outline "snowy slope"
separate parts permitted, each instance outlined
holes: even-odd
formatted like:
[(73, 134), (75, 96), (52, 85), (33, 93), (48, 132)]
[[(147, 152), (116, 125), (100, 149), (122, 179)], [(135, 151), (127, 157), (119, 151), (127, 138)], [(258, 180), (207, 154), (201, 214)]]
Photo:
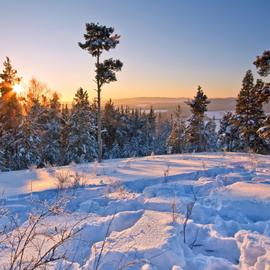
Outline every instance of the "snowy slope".
[[(84, 270), (101, 269), (105, 270), (114, 269), (170, 270), (235, 269), (259, 270), (270, 269), (270, 160), (268, 156), (232, 153), (202, 153), (113, 160), (105, 161), (101, 164), (94, 163), (68, 166), (59, 168), (51, 168), (0, 173), (0, 189), (3, 193), (2, 208), (7, 209), (13, 216), (17, 215), (20, 228), (27, 226), (27, 216), (38, 208), (40, 201), (52, 201), (62, 193), (69, 198), (66, 212), (59, 215), (47, 217), (44, 223), (38, 228), (40, 236), (38, 242), (42, 241), (43, 232), (57, 227), (55, 235), (64, 227), (78, 226), (81, 230), (78, 235), (63, 245), (62, 249), (67, 259), (50, 264), (47, 269), (71, 269)], [(79, 175), (84, 186), (71, 190), (57, 190), (59, 175), (71, 176)], [(9, 249), (2, 245), (0, 236), (0, 270), (9, 265)], [(34, 244), (26, 249), (27, 257), (37, 256)], [(0, 219), (0, 228), (6, 224), (7, 220), (3, 215)], [(190, 217), (185, 222), (187, 211), (193, 205)], [(52, 240), (45, 241), (44, 248), (50, 245)], [(79, 219), (83, 221), (75, 225)]]

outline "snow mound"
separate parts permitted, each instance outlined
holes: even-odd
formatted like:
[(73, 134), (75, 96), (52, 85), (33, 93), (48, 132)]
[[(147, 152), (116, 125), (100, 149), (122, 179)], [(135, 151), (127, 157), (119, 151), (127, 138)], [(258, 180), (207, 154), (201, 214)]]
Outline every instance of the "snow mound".
[[(100, 164), (94, 163), (67, 166), (60, 168), (49, 168), (0, 173), (0, 190), (5, 192), (0, 201), (0, 269), (9, 267), (10, 249), (1, 231), (5, 229), (10, 221), (10, 217), (15, 218), (17, 227), (9, 227), (10, 237), (23, 230), (32, 216), (40, 210), (39, 203), (49, 204), (62, 197), (67, 198), (65, 212), (46, 217), (36, 231), (39, 238), (26, 248), (28, 256), (38, 256), (35, 249), (42, 243), (43, 250), (59, 237), (61, 231), (74, 227), (79, 230), (77, 234), (62, 245), (57, 254), (64, 253), (66, 258), (50, 264), (46, 269), (97, 270), (117, 270), (121, 269), (136, 270), (261, 270), (270, 269), (270, 159), (266, 156), (235, 153), (199, 153), (113, 160), (107, 160)], [(65, 175), (80, 175), (81, 182), (75, 186), (59, 189), (59, 180), (56, 175), (60, 172)], [(79, 219), (83, 222), (76, 223)]]

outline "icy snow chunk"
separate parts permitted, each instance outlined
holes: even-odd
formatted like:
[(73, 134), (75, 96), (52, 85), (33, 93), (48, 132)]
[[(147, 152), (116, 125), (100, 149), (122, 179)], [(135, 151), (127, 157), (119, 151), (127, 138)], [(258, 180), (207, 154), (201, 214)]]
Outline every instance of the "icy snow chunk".
[(149, 264), (146, 264), (142, 266), (141, 270), (156, 270), (156, 268), (155, 268)]
[(270, 185), (266, 184), (262, 184), (241, 182), (237, 182), (229, 186), (227, 186), (227, 194), (233, 199), (237, 198), (246, 199), (254, 199), (264, 201), (270, 201)]
[(237, 243), (241, 251), (240, 261), (240, 265), (241, 269), (259, 270), (270, 269), (270, 238), (260, 234), (256, 233), (252, 233), (248, 231), (239, 231), (236, 235)]
[(182, 270), (182, 267), (175, 265), (172, 267), (172, 270)]
[(239, 268), (235, 265), (225, 259), (213, 257), (214, 256), (205, 256), (201, 254), (200, 254), (193, 258), (192, 258), (188, 265), (187, 269), (190, 270), (239, 270)]

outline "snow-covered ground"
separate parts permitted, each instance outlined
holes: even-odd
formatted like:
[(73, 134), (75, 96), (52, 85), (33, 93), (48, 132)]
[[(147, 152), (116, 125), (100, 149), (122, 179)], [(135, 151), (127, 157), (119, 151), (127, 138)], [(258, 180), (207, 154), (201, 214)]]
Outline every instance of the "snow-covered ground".
[[(41, 242), (46, 232), (54, 230), (54, 237), (60, 234), (61, 228), (79, 227), (80, 231), (60, 248), (60, 252), (65, 252), (65, 260), (52, 263), (46, 269), (107, 270), (111, 269), (173, 270), (230, 269), (261, 270), (270, 269), (270, 160), (268, 156), (232, 153), (203, 153), (123, 159), (105, 161), (101, 164), (94, 163), (68, 166), (59, 168), (36, 169), (21, 171), (0, 173), (0, 189), (2, 193), (2, 206), (11, 216), (15, 217), (20, 229), (26, 228), (29, 218), (29, 214), (37, 211), (39, 204), (45, 201), (51, 202), (64, 194), (69, 199), (66, 213), (47, 216), (39, 227), (39, 239), (36, 244), (29, 245), (25, 252), (25, 259), (38, 255), (36, 245), (42, 243), (44, 249), (51, 244), (52, 239)], [(74, 179), (79, 177), (83, 186), (67, 190), (60, 190), (56, 188), (59, 184), (58, 180), (60, 176)], [(0, 242), (0, 269), (9, 269), (10, 257), (10, 248)], [(5, 213), (0, 219), (0, 231), (8, 221)], [(191, 217), (186, 218), (188, 211)]]

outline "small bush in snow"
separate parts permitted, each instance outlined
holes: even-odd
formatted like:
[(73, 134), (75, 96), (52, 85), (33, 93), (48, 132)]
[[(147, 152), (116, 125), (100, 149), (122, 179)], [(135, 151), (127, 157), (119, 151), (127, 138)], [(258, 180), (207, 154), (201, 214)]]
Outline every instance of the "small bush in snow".
[(170, 165), (168, 164), (166, 169), (165, 169), (163, 173), (164, 179), (164, 183), (167, 183), (168, 179), (167, 178), (169, 175), (170, 169)]
[(79, 174), (78, 172), (72, 173), (68, 171), (62, 170), (58, 170), (60, 171), (55, 172), (55, 177), (57, 182), (57, 186), (58, 190), (69, 189), (74, 189), (85, 186), (85, 180), (83, 176), (84, 175)]

